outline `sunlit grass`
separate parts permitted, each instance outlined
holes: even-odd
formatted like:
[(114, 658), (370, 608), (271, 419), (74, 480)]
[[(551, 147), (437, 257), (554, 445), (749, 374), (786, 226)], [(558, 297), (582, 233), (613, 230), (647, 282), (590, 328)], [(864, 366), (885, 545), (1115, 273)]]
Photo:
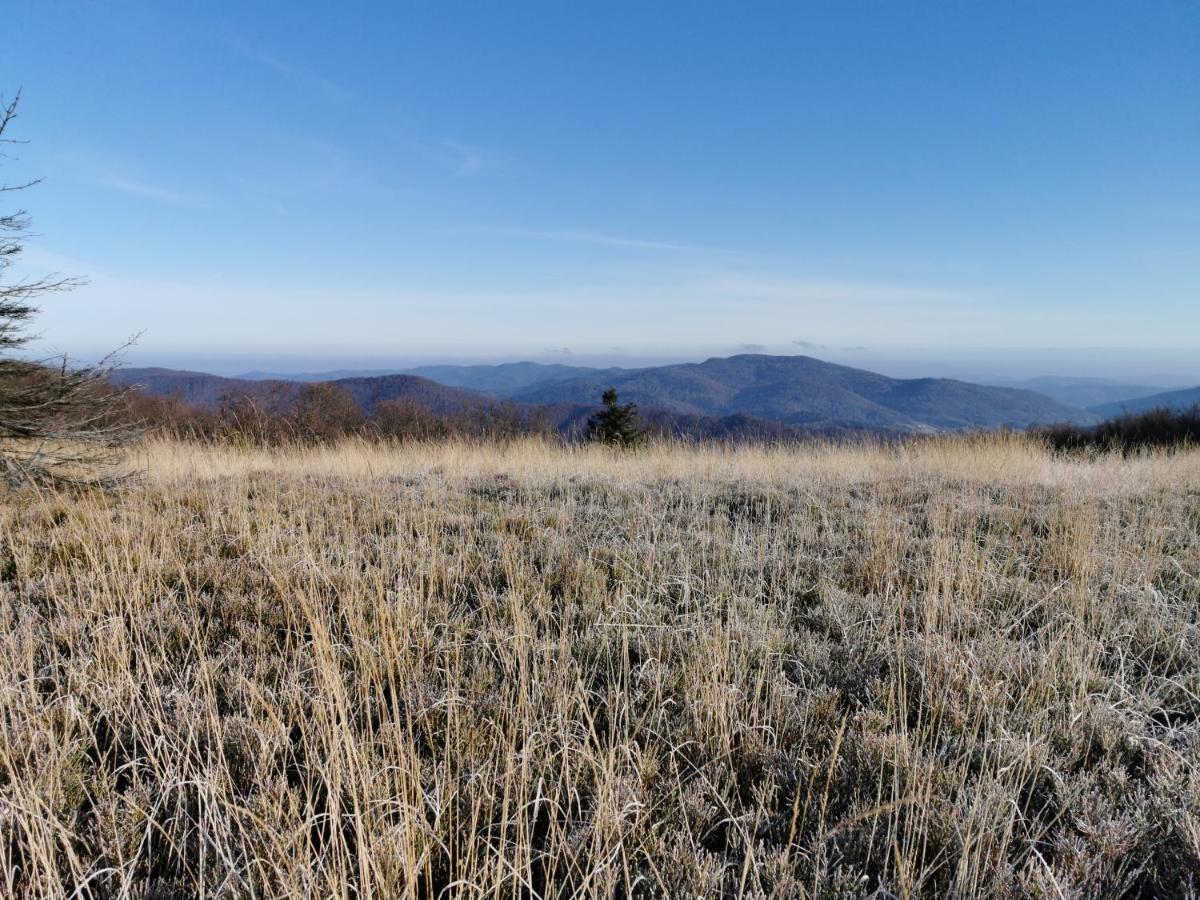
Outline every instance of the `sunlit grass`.
[(141, 450), (145, 476), (120, 493), (9, 495), (0, 510), (0, 893), (16, 896), (650, 896), (1007, 895), (1187, 894), (1200, 869), (1200, 666), (1200, 453), (1058, 457), (1018, 435), (919, 441), (899, 446), (649, 447), (633, 454), (543, 442), (344, 445), (273, 451), (154, 441)]

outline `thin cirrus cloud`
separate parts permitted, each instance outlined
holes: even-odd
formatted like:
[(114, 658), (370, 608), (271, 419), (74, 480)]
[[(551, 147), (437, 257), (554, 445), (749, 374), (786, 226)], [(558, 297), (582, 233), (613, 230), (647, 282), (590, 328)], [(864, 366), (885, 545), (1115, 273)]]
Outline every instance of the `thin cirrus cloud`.
[(469, 178), (477, 176), (492, 167), (491, 161), (484, 152), (477, 148), (455, 140), (429, 137), (412, 124), (408, 122), (403, 130), (394, 134), (393, 139), (398, 143), (429, 162), (447, 171), (457, 178)]
[(689, 244), (645, 239), (584, 230), (543, 229), (503, 226), (465, 226), (456, 228), (436, 229), (437, 234), (480, 235), (546, 241), (584, 244), (598, 246), (673, 252), (729, 254), (735, 252)]
[[(361, 105), (363, 101), (354, 92), (340, 84), (282, 58), (263, 46), (253, 43), (240, 34), (227, 34), (224, 40), (226, 47), (236, 54), (276, 73), (285, 79), (333, 103)], [(475, 177), (491, 167), (488, 155), (477, 148), (457, 140), (429, 135), (410, 121), (402, 118), (406, 123), (396, 139), (420, 156), (460, 178)]]
[(833, 346), (804, 339), (791, 340), (791, 344), (805, 350), (829, 351), (833, 350), (847, 352), (861, 352), (867, 349), (865, 345)]
[(484, 157), (478, 150), (458, 142), (449, 140), (442, 140), (441, 143), (448, 155), (451, 171), (458, 177), (470, 177), (480, 174), (484, 167)]
[(355, 97), (353, 93), (336, 82), (287, 61), (261, 46), (253, 43), (241, 35), (230, 33), (225, 36), (224, 41), (227, 48), (246, 59), (272, 70), (281, 76), (305, 88), (318, 94), (328, 101), (345, 102)]
[(171, 205), (193, 208), (208, 207), (212, 205), (211, 199), (204, 196), (180, 192), (170, 188), (109, 172), (87, 179), (95, 186), (140, 198)]
[(696, 291), (719, 298), (775, 302), (846, 303), (865, 303), (889, 306), (915, 304), (934, 306), (974, 305), (979, 299), (975, 293), (962, 290), (866, 281), (798, 278), (786, 278), (728, 275), (705, 279), (695, 285)]

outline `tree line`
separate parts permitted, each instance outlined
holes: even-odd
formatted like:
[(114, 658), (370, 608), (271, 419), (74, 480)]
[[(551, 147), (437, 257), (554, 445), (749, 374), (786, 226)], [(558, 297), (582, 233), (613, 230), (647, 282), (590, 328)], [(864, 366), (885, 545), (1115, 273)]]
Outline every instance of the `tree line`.
[(1180, 410), (1160, 408), (1117, 416), (1093, 426), (1080, 426), (1069, 424), (1057, 424), (1035, 430), (1034, 434), (1054, 449), (1062, 451), (1117, 451), (1127, 453), (1145, 448), (1188, 446), (1200, 444), (1200, 404), (1188, 409)]
[(367, 412), (343, 386), (327, 382), (277, 386), (255, 394), (227, 392), (213, 408), (191, 404), (178, 397), (150, 394), (136, 389), (127, 393), (120, 414), (129, 422), (152, 432), (185, 439), (259, 445), (325, 443), (354, 436), (415, 440), (432, 440), (452, 438), (499, 439), (536, 435), (549, 437), (558, 431), (542, 410), (521, 407), (509, 402), (485, 402), (453, 412), (436, 412), (417, 399), (403, 398), (386, 399)]

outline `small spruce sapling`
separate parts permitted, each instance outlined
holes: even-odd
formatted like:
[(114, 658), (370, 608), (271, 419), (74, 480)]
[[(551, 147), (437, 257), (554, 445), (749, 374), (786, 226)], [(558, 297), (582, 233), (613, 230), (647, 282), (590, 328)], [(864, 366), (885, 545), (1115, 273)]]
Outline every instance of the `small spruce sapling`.
[(615, 388), (610, 387), (602, 396), (603, 408), (588, 419), (587, 436), (590, 441), (623, 448), (631, 448), (637, 446), (644, 439), (644, 432), (639, 425), (637, 407), (634, 403), (619, 404), (618, 394)]

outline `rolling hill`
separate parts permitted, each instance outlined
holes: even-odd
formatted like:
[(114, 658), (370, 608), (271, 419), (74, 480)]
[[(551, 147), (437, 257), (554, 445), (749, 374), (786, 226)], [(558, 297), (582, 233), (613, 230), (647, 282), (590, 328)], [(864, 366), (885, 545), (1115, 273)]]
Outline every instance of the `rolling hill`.
[(583, 377), (543, 384), (515, 395), (515, 401), (527, 403), (595, 403), (605, 388), (615, 386), (625, 400), (676, 414), (715, 417), (740, 415), (814, 429), (870, 429), (900, 432), (928, 432), (979, 427), (1020, 427), (1053, 422), (1091, 423), (1097, 419), (1092, 413), (1073, 408), (1031, 391), (986, 386), (947, 379), (895, 379), (864, 370), (828, 363), (809, 357), (746, 354), (697, 363), (589, 374)]
[(594, 368), (559, 364), (545, 364), (524, 361), (494, 365), (429, 365), (406, 370), (406, 374), (417, 375), (446, 385), (477, 391), (499, 397), (509, 397), (542, 384), (584, 377), (601, 372), (621, 372), (621, 369), (598, 370)]
[[(503, 396), (524, 407), (538, 407), (548, 420), (563, 430), (577, 429), (608, 386), (616, 386), (623, 399), (638, 403), (648, 421), (669, 425), (668, 429), (693, 434), (765, 433), (784, 425), (787, 432), (877, 431), (895, 433), (925, 433), (972, 428), (1023, 427), (1054, 422), (1094, 423), (1098, 416), (1031, 391), (987, 386), (947, 379), (899, 379), (802, 356), (771, 356), (748, 354), (696, 363), (637, 369), (590, 369), (522, 363), (500, 366), (424, 367), (424, 372), (475, 386), (473, 390), (410, 374), (341, 378), (330, 382), (345, 388), (368, 413), (388, 399), (409, 398), (440, 414), (481, 409)], [(151, 394), (174, 395), (199, 406), (213, 408), (229, 393), (287, 402), (303, 388), (296, 381), (240, 379), (165, 369), (123, 369), (114, 374), (115, 381), (140, 384)]]
[(493, 399), (479, 393), (450, 386), (414, 375), (394, 374), (372, 377), (359, 377), (338, 379), (330, 383), (341, 387), (348, 391), (366, 412), (371, 413), (381, 403), (389, 400), (404, 399), (418, 402), (434, 413), (447, 414), (469, 409), (479, 408), (494, 403)]
[(274, 394), (294, 397), (300, 389), (300, 384), (279, 380), (256, 380), (218, 376), (207, 373), (161, 368), (134, 368), (116, 368), (108, 378), (117, 384), (133, 384), (150, 394), (175, 397), (189, 404), (208, 409), (217, 407), (225, 396), (235, 395), (265, 398)]
[[(297, 396), (305, 384), (297, 381), (232, 378), (203, 373), (157, 368), (125, 368), (114, 371), (110, 377), (117, 383), (138, 385), (149, 394), (174, 396), (188, 403), (207, 409), (216, 408), (224, 397), (234, 395), (286, 403)], [(434, 412), (444, 414), (477, 407), (490, 401), (484, 395), (452, 387), (416, 376), (406, 375), (385, 375), (373, 377), (359, 377), (338, 379), (331, 382), (345, 388), (368, 413), (382, 401), (394, 399), (407, 399), (420, 403)]]
[(1158, 393), (1117, 402), (1088, 407), (1090, 411), (1104, 418), (1109, 418), (1127, 413), (1137, 413), (1159, 408), (1166, 408), (1179, 411), (1190, 409), (1200, 403), (1200, 386)]
[(1064, 405), (1084, 409), (1090, 409), (1096, 406), (1129, 400), (1158, 392), (1161, 388), (1147, 385), (1131, 384), (1103, 378), (1094, 378), (1054, 376), (1040, 376), (1032, 378), (1017, 380), (998, 380), (985, 382), (992, 385), (1033, 391), (1049, 397)]
[(397, 374), (417, 374), (398, 369), (391, 368), (387, 369), (346, 369), (318, 372), (290, 373), (282, 373), (254, 370), (234, 377), (241, 380), (260, 381), (319, 382), (333, 381), (348, 378), (374, 377)]
[[(593, 367), (573, 366), (522, 361), (513, 363), (466, 365), (453, 364), (420, 366), (406, 369), (364, 370), (340, 370), (325, 372), (291, 373), (274, 373), (254, 370), (238, 377), (243, 380), (305, 382), (338, 381), (394, 375), (408, 375), (422, 377), (450, 387), (457, 387), (503, 398), (540, 384), (584, 376), (601, 371)], [(621, 372), (619, 368), (604, 371)]]

